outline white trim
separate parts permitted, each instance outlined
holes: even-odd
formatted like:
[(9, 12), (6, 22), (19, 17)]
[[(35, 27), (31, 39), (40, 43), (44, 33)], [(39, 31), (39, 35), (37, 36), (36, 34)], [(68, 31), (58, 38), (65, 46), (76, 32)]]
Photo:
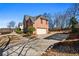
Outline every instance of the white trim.
[(36, 30), (36, 33), (39, 34), (46, 34), (47, 33), (46, 29), (42, 29), (40, 28)]

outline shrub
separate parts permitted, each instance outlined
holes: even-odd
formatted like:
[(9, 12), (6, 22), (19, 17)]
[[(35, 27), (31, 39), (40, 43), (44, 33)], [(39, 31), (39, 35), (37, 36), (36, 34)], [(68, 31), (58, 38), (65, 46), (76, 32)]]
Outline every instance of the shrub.
[(33, 26), (29, 26), (28, 28), (28, 32), (30, 35), (34, 33), (32, 32), (36, 30), (35, 29)]
[(27, 33), (28, 31), (27, 27), (26, 29), (25, 27), (23, 30), (24, 33)]
[(20, 28), (16, 28), (18, 29), (15, 29), (15, 32), (19, 34), (23, 33), (22, 32)]

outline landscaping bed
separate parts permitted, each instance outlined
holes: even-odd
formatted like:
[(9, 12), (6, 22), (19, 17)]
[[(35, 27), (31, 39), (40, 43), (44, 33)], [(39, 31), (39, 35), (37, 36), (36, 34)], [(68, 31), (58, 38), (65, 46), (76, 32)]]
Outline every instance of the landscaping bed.
[(69, 36), (69, 34), (67, 33), (58, 33), (51, 35), (43, 39), (54, 40), (56, 40), (61, 41), (68, 38)]
[(67, 40), (72, 40), (79, 39), (79, 34), (75, 33), (69, 33), (69, 38), (68, 36)]
[(73, 53), (65, 53), (59, 52), (55, 50), (51, 49), (53, 50), (49, 50), (46, 52), (42, 53), (41, 57), (42, 56), (79, 56), (79, 54), (78, 53), (74, 54), (75, 53), (71, 54)]
[(74, 55), (72, 56), (79, 55), (79, 40), (66, 40), (68, 41), (64, 41), (56, 43), (55, 44), (48, 47), (49, 48), (45, 51), (46, 52), (41, 55), (46, 56), (44, 55), (49, 56), (53, 56), (51, 55), (55, 56), (53, 55), (58, 56), (64, 56), (69, 55), (67, 56)]

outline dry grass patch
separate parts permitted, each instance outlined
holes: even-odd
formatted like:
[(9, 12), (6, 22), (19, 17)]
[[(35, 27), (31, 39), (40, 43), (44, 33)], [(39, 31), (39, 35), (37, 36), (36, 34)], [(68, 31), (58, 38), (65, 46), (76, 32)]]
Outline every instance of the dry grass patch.
[(10, 43), (15, 43), (19, 41), (20, 41), (20, 37), (16, 35), (7, 35), (5, 36), (1, 36), (0, 39), (0, 45), (1, 45), (6, 42), (8, 42), (8, 41), (10, 37)]

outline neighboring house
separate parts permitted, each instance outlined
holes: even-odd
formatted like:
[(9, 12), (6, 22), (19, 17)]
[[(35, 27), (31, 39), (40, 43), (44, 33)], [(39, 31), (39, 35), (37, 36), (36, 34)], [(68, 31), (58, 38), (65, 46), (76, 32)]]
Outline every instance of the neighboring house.
[(20, 26), (21, 31), (23, 31), (23, 25)]
[(33, 26), (35, 29), (36, 30), (32, 33), (39, 34), (47, 34), (48, 32), (48, 27), (49, 29), (48, 24), (48, 20), (46, 19), (47, 18), (41, 15), (35, 17), (29, 16), (24, 16), (23, 26), (24, 30), (25, 31), (29, 31), (27, 29), (30, 25), (34, 25)]
[(75, 25), (75, 27), (79, 33), (79, 23)]
[(18, 24), (18, 28), (22, 29), (20, 30), (23, 31), (23, 25), (24, 24), (20, 23)]
[(73, 31), (79, 33), (79, 23), (77, 24), (75, 24), (73, 29), (72, 27), (71, 29), (72, 24), (69, 28), (72, 30), (70, 31), (75, 30)]
[(79, 23), (75, 25), (75, 28), (79, 29)]

